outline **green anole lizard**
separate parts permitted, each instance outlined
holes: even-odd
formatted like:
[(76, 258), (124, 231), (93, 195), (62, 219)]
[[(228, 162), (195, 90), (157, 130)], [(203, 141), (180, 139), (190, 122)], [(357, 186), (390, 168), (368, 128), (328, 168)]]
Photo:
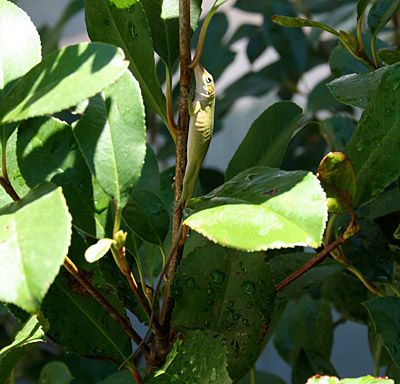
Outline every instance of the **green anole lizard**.
[[(213, 78), (199, 62), (194, 70), (196, 84), (195, 97), (193, 103), (190, 97), (188, 97), (188, 105), (190, 117), (187, 150), (187, 164), (184, 177), (182, 195), (175, 205), (174, 212), (176, 212), (181, 206), (186, 207), (193, 194), (201, 166), (209, 147), (213, 131), (214, 121), (215, 97), (215, 88)], [(132, 357), (145, 341), (151, 330), (156, 308), (156, 301), (162, 280), (166, 272), (177, 247), (180, 243), (183, 231), (183, 221), (182, 221), (173, 241), (168, 256), (159, 276), (153, 295), (151, 310), (151, 315), (148, 329), (141, 342), (136, 349), (121, 366)]]
[(194, 70), (196, 82), (195, 98), (193, 102), (188, 98), (189, 113), (191, 116), (189, 124), (189, 130), (187, 148), (187, 163), (183, 183), (183, 188), (181, 197), (176, 203), (174, 211), (177, 211), (181, 206), (186, 207), (193, 195), (201, 166), (209, 147), (213, 131), (214, 121), (215, 97), (215, 90), (213, 78), (199, 63)]

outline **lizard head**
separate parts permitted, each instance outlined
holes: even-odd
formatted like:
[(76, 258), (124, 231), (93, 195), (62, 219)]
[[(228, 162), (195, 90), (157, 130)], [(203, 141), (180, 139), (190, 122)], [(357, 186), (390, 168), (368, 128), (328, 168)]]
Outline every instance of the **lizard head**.
[(213, 77), (205, 70), (203, 66), (199, 63), (195, 68), (194, 71), (196, 82), (196, 92), (208, 98), (212, 98), (215, 97), (215, 90)]

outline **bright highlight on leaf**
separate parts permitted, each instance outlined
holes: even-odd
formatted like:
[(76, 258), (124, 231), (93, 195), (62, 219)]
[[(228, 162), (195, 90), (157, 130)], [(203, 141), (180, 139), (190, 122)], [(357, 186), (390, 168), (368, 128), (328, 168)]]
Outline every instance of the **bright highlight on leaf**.
[(87, 262), (92, 263), (97, 261), (104, 256), (115, 242), (113, 239), (105, 238), (104, 239), (100, 239), (97, 243), (91, 246), (86, 250), (85, 254), (85, 258)]
[(184, 224), (204, 235), (209, 239), (222, 245), (248, 251), (265, 250), (273, 248), (292, 247), (299, 245), (317, 247), (321, 244), (327, 213), (326, 197), (316, 177), (310, 173), (299, 171), (288, 172), (273, 168), (263, 167), (254, 167), (242, 172), (232, 179), (206, 196), (192, 200), (188, 210), (190, 216), (185, 220)]

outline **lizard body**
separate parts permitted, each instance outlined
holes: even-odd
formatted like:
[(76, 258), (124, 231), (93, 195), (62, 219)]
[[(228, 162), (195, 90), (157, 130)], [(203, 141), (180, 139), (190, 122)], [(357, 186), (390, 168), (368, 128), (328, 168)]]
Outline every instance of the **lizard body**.
[(194, 70), (196, 82), (196, 88), (194, 102), (188, 97), (188, 104), (190, 117), (187, 151), (187, 163), (184, 177), (182, 194), (175, 207), (175, 212), (180, 206), (186, 207), (193, 195), (200, 168), (208, 150), (213, 132), (214, 120), (215, 98), (215, 90), (213, 78), (199, 63)]

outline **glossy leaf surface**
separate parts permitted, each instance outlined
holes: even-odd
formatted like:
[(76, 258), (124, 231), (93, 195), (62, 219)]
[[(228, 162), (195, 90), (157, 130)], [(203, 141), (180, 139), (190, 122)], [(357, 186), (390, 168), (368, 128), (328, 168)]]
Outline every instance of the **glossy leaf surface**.
[(379, 298), (375, 298), (363, 304), (366, 307), (375, 326), (376, 331), (382, 339), (384, 345), (392, 358), (399, 367), (400, 365), (400, 351), (398, 348), (398, 342), (400, 339), (400, 325), (399, 321), (400, 315), (400, 298), (396, 297), (383, 297)]
[(385, 73), (388, 68), (384, 67), (374, 71), (366, 73), (359, 73), (346, 75), (336, 79), (327, 84), (327, 86), (334, 97), (342, 103), (361, 108), (365, 108), (379, 84), (383, 74)]
[(123, 208), (126, 204), (132, 191), (139, 179), (144, 160), (146, 147), (145, 134), (144, 108), (138, 83), (127, 69), (122, 76), (113, 84), (105, 89), (104, 93), (91, 99), (80, 120), (74, 128), (74, 134), (81, 150), (94, 176), (104, 190), (115, 202), (118, 207)]
[(127, 60), (129, 60), (129, 68), (132, 73), (139, 82), (144, 100), (157, 113), (166, 121), (165, 102), (165, 98), (162, 92), (157, 77), (154, 60), (154, 54), (152, 38), (146, 15), (141, 2), (137, 1), (132, 2), (131, 6), (127, 8), (119, 9), (109, 0), (87, 0), (85, 3), (85, 16), (88, 33), (92, 41), (100, 41), (120, 47), (124, 50)]
[(95, 43), (82, 43), (77, 45), (65, 47), (49, 55), (22, 77), (19, 80), (7, 94), (0, 105), (0, 123), (7, 123), (58, 112), (71, 107), (83, 100), (96, 94), (121, 76), (127, 65), (122, 51), (110, 45)]
[(37, 311), (44, 296), (57, 275), (66, 255), (70, 243), (71, 231), (71, 218), (61, 188), (56, 188), (52, 183), (44, 183), (35, 188), (19, 201), (11, 204), (0, 209), (0, 278), (2, 282), (0, 289), (0, 297), (3, 301), (14, 304), (29, 312)]
[(177, 383), (191, 384), (194, 382), (209, 384), (214, 383), (229, 384), (233, 382), (229, 377), (226, 368), (226, 357), (227, 349), (221, 337), (216, 333), (196, 330), (184, 333), (183, 340), (177, 337), (174, 347), (167, 357), (165, 365), (159, 370), (145, 378), (142, 384), (179, 384)]
[[(41, 60), (41, 45), (39, 35), (35, 27), (26, 13), (15, 5), (10, 2), (5, 0), (0, 0), (0, 35), (8, 37), (0, 39), (0, 102), (16, 80), (27, 72)], [(19, 33), (22, 29), (25, 33)]]
[(171, 294), (176, 303), (172, 320), (174, 328), (183, 332), (189, 329), (207, 329), (223, 335), (226, 340), (228, 349), (228, 371), (234, 380), (239, 379), (254, 364), (262, 349), (259, 341), (263, 339), (274, 308), (274, 284), (270, 267), (262, 253), (247, 253), (231, 250), (208, 242), (203, 246), (197, 248), (183, 260), (174, 278), (171, 290)]
[[(105, 231), (103, 224), (95, 215), (95, 211), (100, 209), (102, 203), (94, 198), (91, 176), (89, 169), (80, 152), (70, 126), (54, 118), (41, 117), (29, 120), (21, 124), (18, 131), (17, 150), (18, 162), (23, 176), (29, 186), (33, 187), (37, 184), (44, 181), (51, 181), (62, 187), (66, 199), (73, 218), (73, 224), (80, 229), (92, 236), (104, 237)], [(109, 201), (105, 201), (101, 209), (106, 209)]]
[[(357, 194), (355, 202), (356, 207), (363, 205), (375, 198), (392, 182), (397, 179), (400, 174), (400, 167), (396, 166), (396, 159), (397, 149), (400, 142), (400, 115), (399, 111), (400, 89), (400, 64), (394, 64), (383, 75), (380, 83), (367, 106), (350, 141), (344, 150), (352, 163), (357, 176)], [(390, 157), (381, 155), (389, 153)]]
[(325, 194), (315, 176), (309, 173), (301, 171), (288, 172), (266, 167), (254, 167), (241, 173), (220, 187), (203, 197), (192, 200), (189, 206), (191, 216), (185, 220), (185, 224), (205, 236), (209, 239), (222, 245), (248, 251), (265, 250), (271, 248), (292, 247), (296, 245), (306, 245), (314, 247), (318, 247), (321, 241), (326, 219), (326, 199)]

